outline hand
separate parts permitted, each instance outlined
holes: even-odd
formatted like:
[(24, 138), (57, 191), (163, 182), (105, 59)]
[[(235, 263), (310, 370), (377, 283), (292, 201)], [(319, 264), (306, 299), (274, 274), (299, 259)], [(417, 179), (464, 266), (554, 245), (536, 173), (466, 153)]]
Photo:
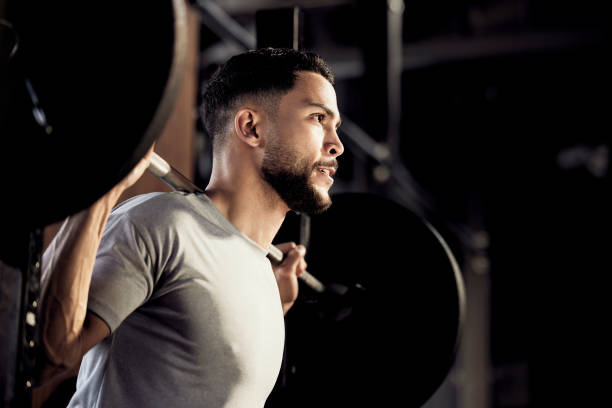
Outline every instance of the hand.
[(307, 264), (304, 258), (306, 251), (304, 246), (291, 242), (275, 245), (285, 254), (285, 258), (282, 263), (273, 267), (277, 283), (279, 290), (284, 313), (286, 314), (297, 298), (298, 294), (298, 283), (297, 278), (303, 274), (306, 269)]
[(137, 182), (149, 166), (154, 149), (156, 143), (153, 143), (144, 156), (135, 166), (125, 178), (114, 187), (122, 192)]
[[(109, 190), (106, 194), (99, 199), (94, 205), (100, 205), (107, 208), (110, 211), (117, 203), (126, 190), (137, 182), (149, 166), (154, 149), (156, 143), (154, 143), (148, 150), (143, 157), (123, 179)], [(102, 225), (105, 225), (106, 220), (104, 220)]]

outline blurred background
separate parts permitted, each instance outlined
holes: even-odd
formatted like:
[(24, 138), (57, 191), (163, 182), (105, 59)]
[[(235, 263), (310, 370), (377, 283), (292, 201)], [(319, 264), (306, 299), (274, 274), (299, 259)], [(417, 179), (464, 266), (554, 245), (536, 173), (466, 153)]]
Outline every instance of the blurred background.
[[(429, 221), (446, 240), (459, 265), (466, 289), (466, 316), (454, 365), (425, 408), (506, 408), (551, 407), (563, 403), (584, 407), (609, 398), (605, 391), (610, 374), (607, 330), (609, 305), (606, 274), (612, 272), (610, 231), (612, 226), (610, 94), (612, 90), (608, 4), (602, 1), (504, 0), (477, 0), (412, 2), (399, 0), (319, 0), (286, 2), (278, 0), (192, 0), (187, 3), (188, 57), (177, 103), (157, 143), (156, 151), (200, 186), (205, 186), (210, 173), (210, 143), (199, 121), (200, 96), (215, 68), (233, 55), (261, 45), (294, 46), (317, 53), (329, 63), (335, 75), (339, 109), (344, 120), (339, 133), (346, 149), (331, 193), (373, 193), (388, 198)], [(124, 198), (148, 191), (169, 191), (169, 187), (147, 174)], [(409, 233), (392, 223), (381, 227), (387, 237), (399, 240)], [(45, 246), (60, 225), (52, 222), (45, 229)], [(389, 334), (403, 330), (398, 321)], [(374, 208), (368, 218), (382, 217)]]

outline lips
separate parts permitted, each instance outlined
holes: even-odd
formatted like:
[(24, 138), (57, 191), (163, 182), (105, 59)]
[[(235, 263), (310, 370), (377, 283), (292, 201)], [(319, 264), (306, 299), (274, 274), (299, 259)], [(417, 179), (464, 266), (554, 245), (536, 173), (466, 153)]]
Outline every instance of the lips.
[(318, 167), (318, 170), (322, 173), (332, 178), (335, 173), (335, 169), (334, 168), (326, 167)]
[(316, 163), (315, 164), (314, 168), (315, 166), (316, 170), (331, 178), (334, 176), (337, 170), (338, 166), (338, 164), (336, 160), (329, 160), (325, 161), (320, 161)]

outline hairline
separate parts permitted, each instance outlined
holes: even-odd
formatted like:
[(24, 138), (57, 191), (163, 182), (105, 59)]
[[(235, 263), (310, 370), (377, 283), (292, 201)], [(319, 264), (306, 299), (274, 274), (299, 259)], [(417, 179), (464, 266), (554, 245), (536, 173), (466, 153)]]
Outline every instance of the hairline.
[[(224, 148), (227, 143), (227, 137), (230, 130), (227, 128), (233, 126), (233, 121), (238, 111), (251, 101), (260, 106), (273, 119), (277, 117), (281, 99), (295, 88), (296, 83), (299, 79), (300, 74), (305, 73), (312, 73), (323, 77), (333, 88), (334, 82), (316, 70), (302, 69), (293, 71), (295, 78), (292, 88), (284, 89), (273, 89), (257, 91), (243, 94), (237, 97), (231, 105), (223, 109), (229, 117), (225, 127), (223, 134), (213, 137), (213, 153)], [(261, 102), (271, 97), (272, 100), (267, 102)]]
[[(301, 73), (312, 73), (320, 76), (328, 82), (333, 87), (334, 85), (332, 81), (331, 81), (319, 72), (312, 70), (301, 69), (299, 70), (293, 71), (295, 78), (294, 82), (291, 88), (285, 89), (274, 89), (258, 91), (244, 94), (238, 97), (231, 108), (234, 112), (238, 111), (243, 103), (250, 98), (255, 99), (255, 103), (266, 106), (273, 105), (272, 111), (269, 111), (264, 107), (267, 113), (274, 115), (277, 113), (280, 106), (280, 100), (294, 89)], [(258, 102), (257, 99), (262, 98), (267, 98), (270, 97), (275, 100), (272, 103)], [(327, 107), (323, 106), (320, 104), (322, 108), (332, 115), (337, 116)], [(312, 104), (319, 105), (316, 102)]]

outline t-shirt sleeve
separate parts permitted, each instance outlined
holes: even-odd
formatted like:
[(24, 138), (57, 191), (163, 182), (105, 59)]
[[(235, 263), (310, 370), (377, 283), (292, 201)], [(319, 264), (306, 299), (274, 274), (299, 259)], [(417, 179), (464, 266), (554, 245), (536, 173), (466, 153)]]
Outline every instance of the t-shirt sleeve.
[(155, 284), (156, 274), (153, 270), (152, 254), (150, 240), (126, 215), (120, 215), (109, 220), (105, 229), (95, 263), (89, 294), (88, 309), (106, 322), (113, 333), (123, 320), (150, 297)]

